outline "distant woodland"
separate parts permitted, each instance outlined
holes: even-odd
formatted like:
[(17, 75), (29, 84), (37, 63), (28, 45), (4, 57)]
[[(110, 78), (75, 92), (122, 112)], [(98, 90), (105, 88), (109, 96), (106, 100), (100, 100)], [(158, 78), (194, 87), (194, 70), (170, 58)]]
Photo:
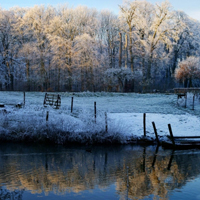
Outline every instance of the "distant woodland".
[(164, 92), (178, 86), (191, 87), (196, 87), (200, 85), (200, 66), (199, 62), (200, 48), (200, 22), (191, 18), (183, 12), (179, 11), (175, 11), (167, 1), (155, 5), (145, 1), (139, 1), (135, 0), (119, 5), (120, 11), (118, 15), (106, 10), (99, 11), (82, 6), (74, 8), (64, 5), (58, 7), (46, 6), (37, 6), (30, 8), (23, 8), (15, 7), (8, 10), (0, 9), (0, 90), (7, 90), (14, 91), (18, 90), (29, 91), (63, 91), (76, 92), (82, 91), (133, 92), (149, 92), (157, 90)]

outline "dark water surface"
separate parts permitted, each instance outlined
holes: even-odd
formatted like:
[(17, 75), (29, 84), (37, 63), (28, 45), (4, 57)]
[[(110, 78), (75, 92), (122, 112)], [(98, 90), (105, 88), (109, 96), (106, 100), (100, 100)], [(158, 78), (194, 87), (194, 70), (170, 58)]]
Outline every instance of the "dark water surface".
[(14, 199), (17, 200), (26, 199), (30, 200), (35, 199), (49, 200), (54, 199), (93, 199), (97, 200), (104, 199), (190, 199), (200, 199), (200, 151), (196, 150), (188, 151), (179, 151), (163, 150), (162, 148), (156, 149), (156, 146), (143, 147), (139, 146), (98, 146), (94, 147), (74, 146), (67, 147), (57, 146), (10, 144), (0, 144), (0, 200)]

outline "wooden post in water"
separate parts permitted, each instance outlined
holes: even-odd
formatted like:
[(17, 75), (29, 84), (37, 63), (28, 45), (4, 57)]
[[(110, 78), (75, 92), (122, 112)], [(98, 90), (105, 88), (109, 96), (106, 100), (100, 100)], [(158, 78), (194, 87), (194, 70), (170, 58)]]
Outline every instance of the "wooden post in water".
[(144, 133), (144, 137), (146, 137), (146, 113), (144, 113), (143, 116), (143, 127)]
[(146, 163), (146, 147), (144, 147), (143, 152), (143, 172), (147, 171), (146, 170), (146, 165), (145, 167)]
[(155, 152), (153, 161), (152, 165), (153, 169), (156, 161), (156, 160), (159, 147), (159, 145), (157, 145), (156, 150)]
[(94, 112), (95, 122), (96, 124), (96, 102), (94, 102)]
[(73, 96), (71, 99), (71, 114), (73, 111)]
[(24, 107), (25, 105), (25, 92), (23, 92), (24, 96)]
[(174, 155), (174, 151), (173, 149), (171, 155), (168, 165), (167, 170), (170, 170), (172, 162)]
[(170, 133), (171, 140), (174, 147), (175, 145), (173, 134), (172, 129), (170, 124), (168, 124), (168, 128)]
[(105, 111), (105, 128), (106, 134), (108, 132), (108, 128), (107, 119), (107, 113)]
[(156, 127), (154, 122), (152, 122), (153, 127), (156, 138), (157, 144), (160, 145), (159, 139), (158, 136)]
[(127, 165), (127, 189), (129, 186), (129, 167)]

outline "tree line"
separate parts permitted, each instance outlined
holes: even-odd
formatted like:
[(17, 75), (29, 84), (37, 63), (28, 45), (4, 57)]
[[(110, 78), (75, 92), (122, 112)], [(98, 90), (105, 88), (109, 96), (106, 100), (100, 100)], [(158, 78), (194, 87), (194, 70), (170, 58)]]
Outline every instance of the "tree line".
[[(191, 18), (183, 12), (173, 10), (169, 2), (165, 1), (159, 4), (152, 4), (146, 1), (139, 1), (135, 0), (119, 5), (120, 11), (118, 15), (108, 11), (99, 11), (83, 6), (72, 8), (67, 5), (63, 5), (58, 7), (46, 6), (35, 6), (31, 8), (25, 8), (15, 7), (8, 10), (0, 9), (0, 90), (52, 91), (94, 91), (133, 92), (148, 92), (154, 89), (165, 91), (181, 84), (188, 86), (192, 81), (188, 81), (187, 77), (183, 79), (176, 75), (177, 70), (181, 62), (191, 57), (197, 58), (200, 53), (200, 22)], [(198, 77), (195, 77), (194, 84), (199, 85)], [(178, 81), (175, 80), (176, 76)]]

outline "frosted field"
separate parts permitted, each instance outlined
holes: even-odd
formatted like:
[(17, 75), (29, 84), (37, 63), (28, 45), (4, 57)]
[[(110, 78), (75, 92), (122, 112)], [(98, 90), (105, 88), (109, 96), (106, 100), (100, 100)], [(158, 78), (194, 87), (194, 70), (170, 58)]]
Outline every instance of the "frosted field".
[[(127, 140), (142, 137), (143, 133), (143, 113), (147, 113), (147, 135), (152, 138), (155, 138), (152, 126), (152, 121), (155, 121), (159, 136), (165, 136), (169, 133), (167, 124), (171, 124), (174, 135), (199, 135), (200, 121), (200, 107), (199, 98), (195, 98), (195, 109), (192, 111), (192, 94), (188, 95), (187, 108), (184, 108), (185, 103), (184, 99), (178, 99), (181, 106), (177, 106), (177, 96), (173, 94), (139, 94), (131, 93), (127, 94), (115, 93), (92, 93), (88, 92), (82, 93), (61, 93), (61, 105), (60, 109), (54, 109), (50, 107), (44, 108), (43, 104), (45, 93), (39, 92), (26, 92), (26, 102), (24, 108), (15, 108), (15, 104), (23, 102), (23, 92), (0, 92), (0, 103), (4, 103), (5, 107), (0, 109), (0, 137), (2, 140), (17, 141), (32, 141), (30, 142), (45, 141), (61, 144), (69, 142), (94, 143), (114, 142), (127, 143)], [(95, 124), (94, 115), (94, 101), (97, 105), (97, 118)], [(107, 114), (108, 132), (105, 132), (105, 111)], [(74, 96), (74, 106), (73, 113), (71, 113), (71, 97)], [(49, 110), (49, 119), (46, 123), (46, 114)]]

